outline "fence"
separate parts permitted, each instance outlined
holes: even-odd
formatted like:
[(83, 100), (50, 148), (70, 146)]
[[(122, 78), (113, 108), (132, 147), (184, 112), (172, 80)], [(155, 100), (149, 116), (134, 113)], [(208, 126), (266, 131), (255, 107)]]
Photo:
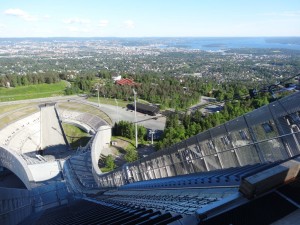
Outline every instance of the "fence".
[(117, 169), (107, 174), (99, 175), (98, 179), (101, 187), (117, 187), (129, 183), (139, 181), (180, 175), (198, 172), (242, 166), (250, 164), (272, 162), (289, 158), (300, 153), (300, 119), (299, 115), (300, 107), (300, 91), (294, 94), (274, 102), (228, 122), (206, 131), (151, 155)]

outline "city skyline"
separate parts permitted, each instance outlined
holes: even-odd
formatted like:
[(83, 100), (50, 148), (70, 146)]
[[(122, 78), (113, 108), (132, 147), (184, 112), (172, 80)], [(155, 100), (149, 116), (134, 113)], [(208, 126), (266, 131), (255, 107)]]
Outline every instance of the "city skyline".
[(108, 2), (92, 0), (84, 1), (73, 1), (67, 0), (63, 1), (51, 0), (40, 1), (34, 0), (25, 1), (19, 0), (0, 0), (0, 38), (7, 37), (219, 37), (294, 36), (300, 36), (300, 2), (296, 0), (239, 1), (235, 0), (223, 1), (219, 0), (209, 1), (190, 0), (186, 1), (177, 0), (151, 1), (145, 1), (131, 0), (127, 1), (115, 0)]

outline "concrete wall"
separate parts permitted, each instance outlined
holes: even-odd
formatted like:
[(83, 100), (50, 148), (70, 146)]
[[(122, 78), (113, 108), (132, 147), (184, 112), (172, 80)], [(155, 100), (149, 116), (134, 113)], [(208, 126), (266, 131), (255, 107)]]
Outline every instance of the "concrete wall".
[(31, 184), (34, 180), (29, 168), (25, 161), (21, 156), (14, 152), (1, 146), (0, 147), (0, 166), (2, 166), (8, 169), (14, 173), (15, 175), (19, 177), (26, 187), (26, 188), (30, 190), (32, 186)]
[(51, 182), (51, 183), (47, 185), (43, 185), (33, 189), (32, 190), (31, 192), (34, 204), (34, 211), (37, 212), (61, 205), (68, 204), (70, 198), (70, 194), (68, 192), (65, 182)]
[(24, 189), (4, 188), (0, 188), (0, 224), (4, 224), (3, 225), (7, 224), (11, 225), (18, 224), (22, 221), (32, 213), (32, 203), (30, 191)]
[(29, 168), (32, 174), (33, 178), (35, 182), (40, 182), (50, 180), (55, 178), (60, 177), (60, 169), (56, 160), (52, 162), (48, 162), (37, 164), (28, 165)]
[(92, 163), (93, 171), (93, 175), (98, 185), (99, 183), (98, 177), (102, 174), (102, 173), (98, 166), (98, 161), (102, 151), (104, 148), (108, 148), (110, 146), (111, 136), (111, 127), (109, 126), (101, 126), (98, 130), (96, 134), (92, 145), (91, 154)]
[(65, 150), (67, 146), (66, 145), (67, 143), (60, 125), (59, 120), (56, 113), (55, 108), (54, 106), (48, 106), (48, 105), (45, 107), (41, 107), (41, 145), (42, 149), (53, 146), (61, 146), (61, 150)]

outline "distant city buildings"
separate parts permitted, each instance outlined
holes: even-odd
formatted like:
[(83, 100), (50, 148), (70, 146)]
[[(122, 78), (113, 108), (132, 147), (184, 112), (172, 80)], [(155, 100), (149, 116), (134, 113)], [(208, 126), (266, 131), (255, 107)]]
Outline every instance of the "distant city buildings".
[[(243, 80), (260, 81), (268, 76), (268, 79), (293, 74), (297, 69), (294, 62), (299, 62), (299, 55), (293, 50), (283, 49), (279, 51), (274, 51), (274, 49), (251, 49), (251, 51), (244, 49), (230, 49), (222, 51), (206, 51), (181, 47), (166, 47), (167, 45), (163, 43), (158, 43), (155, 41), (136, 42), (129, 46), (121, 40), (107, 40), (103, 39), (95, 40), (90, 39), (82, 40), (70, 40), (66, 39), (54, 40), (50, 39), (40, 40), (31, 39), (25, 40), (0, 40), (0, 76), (11, 75), (45, 74), (48, 73), (62, 73), (75, 76), (95, 73), (100, 70), (107, 70), (112, 71), (116, 74), (134, 74), (151, 73), (166, 74), (176, 76), (182, 76), (184, 75), (215, 79), (221, 83), (230, 80)], [(123, 78), (119, 75), (112, 78), (114, 82), (119, 81)], [(121, 82), (118, 85), (131, 85), (134, 84), (127, 81)]]

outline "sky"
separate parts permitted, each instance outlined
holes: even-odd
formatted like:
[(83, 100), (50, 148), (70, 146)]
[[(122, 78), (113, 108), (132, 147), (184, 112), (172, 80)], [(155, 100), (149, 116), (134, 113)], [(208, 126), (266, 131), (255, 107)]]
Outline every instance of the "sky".
[(125, 37), (243, 37), (262, 36), (266, 37), (273, 36), (300, 36), (300, 0), (0, 0), (0, 37)]

